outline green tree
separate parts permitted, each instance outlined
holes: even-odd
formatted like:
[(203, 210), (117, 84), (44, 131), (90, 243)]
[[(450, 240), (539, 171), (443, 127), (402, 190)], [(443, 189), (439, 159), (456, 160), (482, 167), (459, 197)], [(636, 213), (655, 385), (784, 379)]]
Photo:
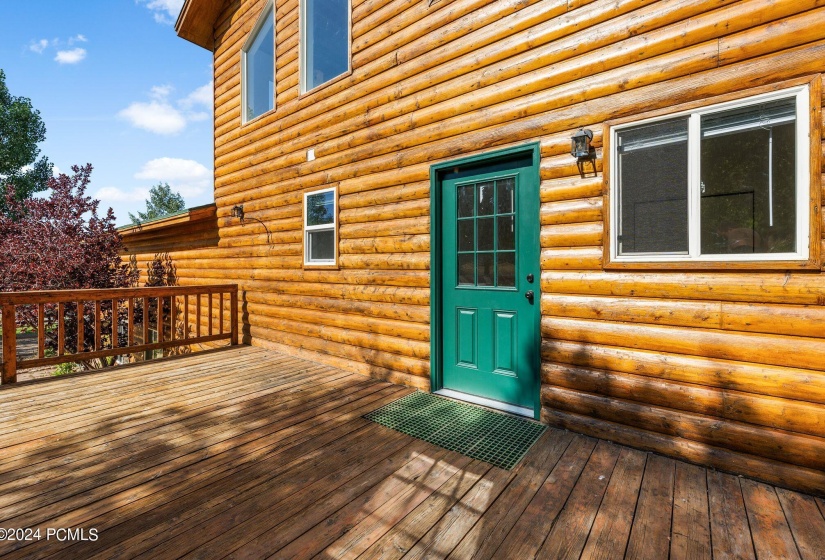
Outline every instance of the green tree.
[[(0, 69), (0, 182), (12, 186), (15, 200), (23, 200), (29, 198), (32, 194), (46, 189), (48, 181), (52, 176), (52, 165), (45, 156), (38, 158), (40, 151), (37, 144), (45, 140), (46, 129), (38, 111), (34, 109), (29, 98), (11, 96), (5, 82), (5, 73)], [(0, 214), (6, 214), (7, 210), (5, 200), (0, 196)]]
[(178, 193), (172, 191), (168, 183), (160, 183), (150, 189), (150, 198), (146, 200), (146, 212), (137, 211), (137, 216), (128, 213), (132, 223), (136, 225), (141, 223), (160, 218), (179, 212), (186, 208), (183, 197)]

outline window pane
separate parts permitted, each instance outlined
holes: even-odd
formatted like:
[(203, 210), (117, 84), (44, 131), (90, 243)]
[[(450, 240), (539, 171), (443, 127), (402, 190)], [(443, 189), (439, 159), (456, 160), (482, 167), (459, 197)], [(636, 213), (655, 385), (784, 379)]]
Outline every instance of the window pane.
[(477, 220), (478, 228), (478, 250), (483, 251), (494, 250), (494, 218), (483, 218)]
[(471, 185), (458, 186), (458, 217), (469, 217), (474, 215), (474, 186)]
[(494, 182), (485, 182), (483, 183), (478, 183), (478, 215), (489, 215), (494, 214)]
[(513, 178), (496, 181), (497, 189), (497, 211), (499, 214), (508, 213), (512, 213), (514, 208), (514, 198), (515, 182)]
[(474, 238), (474, 220), (469, 219), (467, 220), (460, 220), (458, 223), (458, 251), (473, 251), (475, 247)]
[(475, 279), (474, 274), (475, 270), (474, 253), (468, 254), (458, 254), (458, 283), (462, 285), (475, 285)]
[(516, 256), (514, 252), (499, 252), (497, 255), (497, 286), (502, 287), (515, 287), (515, 258)]
[(477, 286), (490, 286), (494, 285), (494, 253), (477, 253), (477, 273), (478, 277)]
[(514, 216), (503, 216), (498, 218), (498, 250), (515, 250), (515, 239)]
[(333, 261), (335, 257), (335, 238), (333, 230), (317, 230), (307, 232), (308, 253), (310, 262), (323, 261)]
[(687, 141), (688, 121), (686, 117), (626, 129), (618, 132), (618, 187), (620, 207), (619, 214), (619, 254), (644, 253), (683, 253), (688, 251), (688, 145)]
[(305, 65), (305, 90), (309, 90), (330, 80), (348, 71), (349, 45), (349, 0), (305, 0), (305, 37), (303, 61)]
[(791, 99), (702, 116), (701, 167), (701, 249), (703, 254), (758, 253), (794, 252), (796, 248), (795, 100)]
[(246, 53), (245, 86), (246, 120), (252, 119), (274, 108), (274, 26), (272, 10), (270, 10), (261, 28)]
[(330, 224), (334, 222), (334, 191), (328, 191), (320, 193), (312, 194), (307, 196), (307, 226)]

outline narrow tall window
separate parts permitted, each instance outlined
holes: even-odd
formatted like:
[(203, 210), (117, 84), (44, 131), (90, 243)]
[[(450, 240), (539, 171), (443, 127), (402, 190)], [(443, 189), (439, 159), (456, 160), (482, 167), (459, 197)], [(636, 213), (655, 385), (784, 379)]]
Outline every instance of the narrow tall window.
[(306, 92), (327, 82), (336, 77), (349, 71), (350, 65), (350, 0), (303, 0), (301, 4), (302, 9), (301, 48), (301, 76), (302, 92)]
[(243, 120), (246, 122), (274, 109), (275, 91), (275, 55), (274, 32), (274, 14), (271, 2), (265, 9), (255, 26), (242, 52), (242, 76)]
[(335, 265), (337, 253), (337, 205), (335, 188), (317, 191), (304, 194), (304, 265)]
[(756, 261), (807, 260), (810, 254), (809, 176), (809, 95), (807, 86), (707, 107), (676, 115), (612, 128), (611, 221), (611, 258), (616, 262), (709, 261)]

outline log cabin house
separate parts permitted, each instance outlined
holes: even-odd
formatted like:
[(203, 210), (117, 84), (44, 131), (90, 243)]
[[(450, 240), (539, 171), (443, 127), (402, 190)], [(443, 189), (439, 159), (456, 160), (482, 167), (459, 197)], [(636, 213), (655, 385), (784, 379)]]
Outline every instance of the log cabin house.
[(825, 289), (823, 223), (823, 71), (825, 67), (825, 0), (186, 0), (176, 26), (178, 35), (214, 53), (214, 206), (124, 231), (126, 248), (142, 267), (158, 253), (169, 253), (180, 284), (239, 283), (243, 341), (371, 376), (509, 410), (556, 426), (817, 494), (825, 494)]

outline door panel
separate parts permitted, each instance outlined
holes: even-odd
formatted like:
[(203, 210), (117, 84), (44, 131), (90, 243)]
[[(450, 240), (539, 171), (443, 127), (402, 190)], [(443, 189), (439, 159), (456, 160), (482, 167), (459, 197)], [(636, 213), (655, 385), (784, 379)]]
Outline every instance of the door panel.
[[(442, 363), (442, 380), (444, 388), (531, 409), (535, 406), (538, 387), (538, 359), (539, 197), (532, 157), (485, 167), (457, 168), (443, 176), (441, 184), (441, 239)], [(537, 295), (532, 300), (525, 297), (529, 289)]]

